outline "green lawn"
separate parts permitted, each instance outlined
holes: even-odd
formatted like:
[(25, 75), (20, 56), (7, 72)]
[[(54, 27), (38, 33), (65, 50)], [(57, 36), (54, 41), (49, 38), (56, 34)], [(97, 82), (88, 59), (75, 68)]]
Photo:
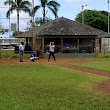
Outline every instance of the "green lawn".
[(108, 78), (103, 76), (87, 73), (76, 71), (69, 69), (61, 67), (45, 65), (36, 65), (34, 64), (30, 65), (26, 65), (20, 64), (22, 65), (10, 65), (12, 66), (5, 65), (1, 65), (0, 68), (0, 110), (110, 110), (110, 95), (105, 95), (96, 91), (92, 90), (92, 85), (98, 82), (101, 82), (108, 79)]
[[(3, 58), (1, 59), (6, 58), (16, 58), (14, 57), (18, 58), (19, 57), (19, 53), (15, 53), (14, 50), (0, 50), (0, 58)], [(28, 53), (24, 53), (25, 57), (29, 58), (30, 56), (30, 54)]]
[(86, 67), (93, 68), (103, 70), (105, 70), (110, 71), (110, 58), (91, 58), (93, 59), (89, 58), (88, 57), (87, 61), (78, 63), (76, 63), (73, 65)]

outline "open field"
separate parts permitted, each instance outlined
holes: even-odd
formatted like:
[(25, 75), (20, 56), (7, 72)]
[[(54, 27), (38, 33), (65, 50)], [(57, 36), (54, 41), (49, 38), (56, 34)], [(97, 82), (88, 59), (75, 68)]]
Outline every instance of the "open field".
[(101, 70), (110, 71), (110, 58), (87, 58), (89, 59), (85, 62), (77, 63), (73, 65), (85, 67), (93, 68)]
[[(37, 60), (34, 62), (30, 62), (30, 60), (25, 58), (23, 63), (19, 62), (19, 59), (1, 59), (0, 62), (0, 110), (82, 110), (80, 109), (87, 110), (109, 110), (110, 108), (110, 91), (103, 91), (107, 89), (106, 88), (102, 89), (101, 84), (104, 87), (108, 86), (108, 90), (110, 90), (110, 77), (106, 75), (106, 73), (101, 75), (99, 74), (92, 74), (92, 72), (89, 72), (89, 68), (85, 71), (84, 72), (82, 68), (77, 69), (77, 67), (72, 65), (78, 63), (88, 62), (88, 59), (84, 58), (58, 58), (56, 62), (55, 61), (54, 63), (52, 58), (50, 62), (47, 62), (47, 59), (43, 59)], [(98, 59), (89, 59), (90, 61), (97, 60), (98, 62)], [(98, 71), (96, 67), (96, 71), (100, 72)]]

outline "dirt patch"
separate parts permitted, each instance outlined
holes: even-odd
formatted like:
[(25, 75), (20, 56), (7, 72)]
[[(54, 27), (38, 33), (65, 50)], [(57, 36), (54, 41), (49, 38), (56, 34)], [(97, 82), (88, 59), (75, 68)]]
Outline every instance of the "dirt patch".
[(18, 58), (15, 58), (11, 59), (0, 59), (0, 65), (11, 64), (9, 65), (14, 64), (46, 64), (57, 65), (61, 66), (65, 65), (69, 65), (74, 62), (82, 62), (86, 60), (82, 58), (58, 58), (56, 62), (53, 61), (53, 58), (52, 61), (51, 59), (49, 63), (47, 60), (48, 59), (42, 58), (39, 60), (34, 61), (36, 62), (32, 62), (28, 59), (26, 58), (25, 57), (24, 62), (19, 62), (19, 59)]
[(72, 68), (76, 70), (80, 70), (80, 71), (92, 73), (101, 75), (105, 76), (110, 77), (110, 72), (108, 71), (95, 69), (93, 68), (84, 67), (78, 66), (73, 66)]
[[(52, 61), (54, 60), (52, 58), (50, 62), (47, 62), (47, 59), (40, 58), (42, 59), (38, 60), (34, 61), (36, 62), (32, 62), (28, 59), (24, 59), (24, 62), (19, 62), (19, 59), (17, 58), (13, 58), (15, 59), (0, 59), (0, 65), (4, 65), (8, 64), (9, 65), (24, 64), (42, 64), (55, 65), (64, 67), (72, 69), (81, 71), (86, 72), (92, 73), (105, 76), (110, 77), (110, 72), (108, 71), (106, 71), (95, 69), (83, 67), (70, 65), (77, 62), (84, 62), (87, 60), (84, 58), (58, 58), (56, 62)], [(94, 85), (93, 88), (98, 91), (100, 91), (104, 93), (110, 94), (110, 80), (106, 81), (105, 81)]]
[(109, 80), (96, 84), (93, 86), (94, 90), (96, 90), (105, 94), (110, 94), (110, 80)]

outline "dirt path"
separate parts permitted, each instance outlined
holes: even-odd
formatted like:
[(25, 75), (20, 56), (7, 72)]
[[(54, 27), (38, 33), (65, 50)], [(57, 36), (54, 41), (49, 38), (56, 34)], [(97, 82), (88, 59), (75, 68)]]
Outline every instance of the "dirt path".
[[(62, 61), (66, 63), (59, 62), (61, 63), (57, 63), (57, 65), (68, 68), (81, 71), (90, 73), (95, 74), (101, 75), (105, 76), (110, 77), (110, 72), (108, 71), (100, 70), (86, 67), (76, 66), (70, 65), (73, 64), (75, 62), (83, 62), (86, 60), (82, 59), (74, 59), (76, 60), (69, 59), (71, 60), (67, 59), (67, 61), (65, 60)], [(97, 91), (99, 91), (105, 94), (110, 94), (110, 80), (106, 80), (106, 81), (99, 83), (98, 83), (94, 85), (93, 84), (93, 89)]]
[[(63, 67), (72, 69), (81, 71), (86, 72), (87, 72), (91, 73), (105, 76), (110, 77), (110, 72), (108, 71), (106, 71), (95, 69), (84, 67), (77, 66), (73, 66), (72, 64), (78, 62), (82, 62), (87, 61), (83, 58), (58, 58), (56, 62), (55, 63), (52, 59), (50, 62), (47, 62), (47, 59), (41, 59), (34, 62), (30, 62), (30, 60), (28, 59), (24, 59), (24, 62), (19, 62), (19, 59), (3, 59), (1, 60), (0, 58), (0, 65), (4, 65), (9, 64), (7, 65), (11, 64), (9, 65), (22, 64), (20, 63), (25, 64), (45, 64), (54, 65), (61, 66)], [(104, 93), (110, 94), (110, 80), (109, 80), (93, 85), (93, 87), (95, 90), (102, 91)]]

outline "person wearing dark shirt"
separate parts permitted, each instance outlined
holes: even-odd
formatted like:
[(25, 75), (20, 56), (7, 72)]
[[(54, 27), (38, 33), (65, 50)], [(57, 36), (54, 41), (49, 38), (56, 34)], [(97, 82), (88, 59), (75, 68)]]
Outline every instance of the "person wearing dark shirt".
[(33, 62), (38, 59), (39, 61), (39, 57), (36, 56), (35, 52), (33, 52), (30, 56), (30, 60)]

